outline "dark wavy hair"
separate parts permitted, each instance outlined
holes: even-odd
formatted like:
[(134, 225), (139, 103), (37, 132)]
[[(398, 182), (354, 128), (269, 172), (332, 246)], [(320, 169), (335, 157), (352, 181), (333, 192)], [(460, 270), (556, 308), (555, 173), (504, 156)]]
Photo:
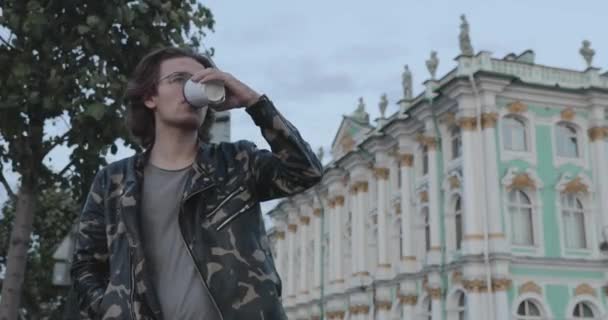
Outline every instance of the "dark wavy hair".
[[(157, 89), (161, 63), (166, 60), (174, 58), (185, 57), (191, 58), (202, 64), (205, 68), (214, 67), (213, 62), (206, 56), (187, 49), (172, 47), (164, 47), (151, 52), (144, 57), (142, 59), (135, 68), (133, 73), (128, 82), (124, 97), (127, 108), (126, 125), (129, 132), (134, 139), (145, 149), (152, 147), (155, 139), (155, 123), (153, 111), (152, 111), (144, 105), (144, 101), (157, 93)], [(208, 108), (205, 118), (198, 131), (198, 136), (201, 141), (206, 143), (210, 142), (211, 136), (211, 128), (215, 120), (215, 112)]]

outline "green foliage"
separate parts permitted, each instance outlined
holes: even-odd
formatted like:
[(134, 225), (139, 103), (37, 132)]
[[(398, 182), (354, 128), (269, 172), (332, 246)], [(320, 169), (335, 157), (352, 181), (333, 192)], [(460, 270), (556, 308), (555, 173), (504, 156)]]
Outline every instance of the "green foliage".
[[(55, 250), (74, 225), (79, 207), (70, 192), (54, 188), (43, 191), (38, 195), (31, 239), (32, 239), (27, 256), (27, 264), (28, 270), (24, 281), (22, 303), (22, 309), (26, 310), (29, 318), (39, 318), (40, 315), (54, 311), (59, 316), (61, 311), (68, 288), (58, 288), (52, 284), (52, 273), (55, 262), (52, 257)], [(1, 212), (5, 216), (0, 222), (0, 269), (4, 269), (6, 265), (6, 257), (8, 250), (9, 237), (13, 224), (15, 212), (14, 202), (8, 201)], [(48, 309), (43, 311), (45, 304)]]

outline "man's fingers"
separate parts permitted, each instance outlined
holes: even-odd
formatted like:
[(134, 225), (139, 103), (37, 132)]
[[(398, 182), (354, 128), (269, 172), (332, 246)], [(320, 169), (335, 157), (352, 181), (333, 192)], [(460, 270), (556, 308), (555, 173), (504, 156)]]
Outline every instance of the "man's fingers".
[(213, 68), (206, 68), (194, 74), (190, 79), (196, 82), (200, 82), (201, 79), (211, 74), (215, 74), (220, 73), (222, 72), (218, 70)]

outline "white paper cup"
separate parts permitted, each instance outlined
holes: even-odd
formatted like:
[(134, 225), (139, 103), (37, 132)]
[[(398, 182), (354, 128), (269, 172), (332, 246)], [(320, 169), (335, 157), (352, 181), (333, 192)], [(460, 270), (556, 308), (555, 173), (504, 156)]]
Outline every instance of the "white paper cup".
[(225, 88), (222, 82), (211, 82), (201, 83), (188, 80), (184, 86), (184, 96), (187, 102), (194, 108), (201, 108), (207, 106), (214, 107), (224, 102), (225, 98)]

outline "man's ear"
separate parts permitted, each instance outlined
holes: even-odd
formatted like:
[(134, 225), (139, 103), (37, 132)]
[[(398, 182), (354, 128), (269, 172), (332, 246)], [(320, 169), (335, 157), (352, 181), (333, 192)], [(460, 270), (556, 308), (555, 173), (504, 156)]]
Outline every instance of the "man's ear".
[(152, 95), (151, 95), (144, 98), (144, 105), (148, 108), (152, 110), (156, 108), (156, 96)]

